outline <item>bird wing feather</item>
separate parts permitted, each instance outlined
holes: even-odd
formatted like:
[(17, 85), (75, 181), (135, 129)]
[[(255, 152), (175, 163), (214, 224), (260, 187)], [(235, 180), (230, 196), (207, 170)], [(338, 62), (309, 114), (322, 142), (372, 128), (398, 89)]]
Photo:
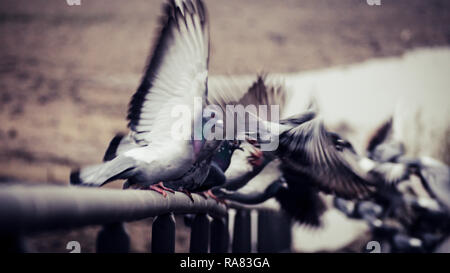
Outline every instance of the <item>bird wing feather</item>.
[(364, 171), (360, 169), (357, 156), (348, 150), (339, 151), (328, 137), (327, 133), (321, 120), (317, 118), (306, 122), (283, 133), (280, 137), (279, 151), (283, 155), (282, 160), (288, 167), (296, 169), (301, 172), (306, 173), (313, 177), (314, 186), (327, 193), (332, 193), (345, 198), (362, 198), (368, 196), (375, 190), (375, 186)]
[[(273, 119), (277, 118), (277, 122), (283, 111), (287, 100), (287, 93), (283, 84), (274, 79), (268, 80), (266, 76), (258, 75), (255, 81), (249, 85), (248, 82), (238, 82), (232, 78), (227, 78), (217, 79), (209, 90), (207, 100), (208, 105), (215, 105), (219, 106), (224, 114), (223, 119), (225, 125), (225, 129), (230, 128), (226, 122), (233, 122), (235, 136), (244, 133), (239, 131), (237, 124), (245, 124), (244, 128), (249, 128), (249, 121), (252, 120), (256, 122), (259, 119), (271, 121)], [(245, 111), (244, 113), (237, 111), (237, 106), (242, 106)], [(267, 106), (267, 111), (263, 112), (261, 106)], [(245, 113), (253, 114), (246, 117)], [(270, 106), (277, 106), (279, 109), (273, 108)], [(278, 111), (278, 113), (272, 113), (272, 111)]]
[(170, 127), (173, 123), (172, 110), (178, 105), (188, 106), (191, 111), (194, 103), (194, 97), (201, 97), (203, 101), (207, 91), (207, 84), (209, 49), (209, 30), (206, 12), (202, 1), (198, 0), (172, 1), (165, 6), (165, 14), (162, 19), (162, 29), (153, 54), (149, 61), (140, 85), (130, 101), (128, 113), (128, 125), (135, 140), (139, 142), (149, 143), (158, 139), (164, 139), (165, 134), (170, 133)]

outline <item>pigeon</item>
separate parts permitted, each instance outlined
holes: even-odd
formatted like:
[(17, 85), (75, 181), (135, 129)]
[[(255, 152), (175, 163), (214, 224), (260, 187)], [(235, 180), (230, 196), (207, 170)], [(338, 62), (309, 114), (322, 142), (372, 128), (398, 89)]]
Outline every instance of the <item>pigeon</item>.
[(322, 214), (326, 211), (327, 207), (324, 201), (319, 194), (319, 191), (313, 185), (312, 177), (304, 173), (300, 174), (282, 165), (281, 164), (282, 173), (288, 187), (279, 188), (281, 189), (276, 193), (275, 198), (280, 204), (282, 209), (288, 213), (294, 220), (301, 224), (313, 227), (318, 227), (322, 225), (321, 218)]
[(244, 204), (254, 205), (262, 203), (275, 196), (276, 196), (281, 189), (286, 187), (284, 178), (280, 176), (280, 178), (274, 181), (267, 186), (263, 192), (250, 192), (244, 193), (237, 191), (232, 191), (225, 188), (218, 188), (218, 195), (226, 198), (230, 200), (238, 202)]
[(422, 185), (429, 195), (432, 198), (438, 201), (446, 211), (450, 214), (450, 167), (447, 165), (439, 161), (429, 157), (422, 157), (418, 159), (410, 159), (406, 157), (402, 157), (398, 159), (398, 163), (403, 163), (411, 168), (411, 173), (417, 175), (420, 179)]
[[(208, 175), (213, 156), (222, 142), (221, 140), (207, 140), (200, 131), (200, 137), (196, 137), (199, 122), (201, 129), (214, 115), (204, 117), (202, 110), (206, 104), (209, 54), (209, 28), (205, 6), (201, 0), (178, 0), (167, 3), (164, 7), (161, 32), (140, 84), (130, 102), (127, 119), (130, 132), (123, 136), (117, 136), (111, 141), (102, 164), (84, 167), (71, 173), (71, 184), (87, 186), (101, 186), (116, 179), (127, 179), (125, 187), (150, 188), (166, 196), (166, 191), (180, 190), (185, 191), (193, 191), (202, 185)], [(185, 110), (182, 117), (174, 117), (174, 111)], [(187, 130), (173, 131), (176, 124)], [(199, 101), (200, 107), (196, 107), (196, 100)], [(216, 122), (213, 126), (220, 126), (220, 122)]]
[(375, 186), (364, 171), (360, 168), (359, 161), (351, 144), (335, 133), (331, 133), (326, 130), (322, 120), (318, 117), (311, 116), (309, 120), (305, 121), (300, 119), (301, 123), (281, 133), (279, 137), (280, 141), (279, 147), (276, 152), (277, 156), (281, 159), (285, 167), (299, 174), (311, 176), (312, 186), (316, 187), (322, 192), (350, 199), (354, 198), (361, 199), (371, 195), (375, 189)]
[[(226, 183), (226, 179), (225, 172), (228, 168), (231, 162), (232, 156), (236, 150), (243, 150), (241, 147), (241, 142), (236, 140), (231, 141), (225, 140), (219, 148), (217, 153), (213, 156), (208, 175), (202, 185), (195, 190), (195, 192), (200, 192), (200, 195), (205, 197), (209, 196), (218, 202), (226, 204), (224, 200), (216, 196), (211, 189), (218, 188)], [(194, 214), (184, 214), (184, 222), (186, 226), (191, 227), (195, 216)]]
[(361, 157), (360, 164), (368, 173), (372, 180), (376, 180), (378, 186), (376, 192), (371, 196), (370, 200), (353, 203), (335, 197), (334, 205), (351, 218), (357, 218), (366, 220), (372, 228), (373, 233), (376, 238), (389, 240), (393, 252), (431, 252), (443, 238), (447, 236), (450, 229), (450, 216), (448, 208), (449, 184), (450, 174), (448, 166), (441, 162), (427, 157), (413, 158), (406, 156), (403, 143), (393, 138), (393, 126), (394, 120), (391, 118), (376, 130), (369, 142), (367, 149), (367, 157)]
[[(256, 193), (248, 193), (244, 194), (237, 191), (231, 192), (226, 189), (222, 191), (222, 196), (230, 200), (247, 204), (253, 204), (263, 202), (273, 197), (280, 203), (282, 209), (297, 222), (304, 225), (312, 227), (317, 227), (321, 226), (321, 215), (326, 211), (327, 207), (321, 196), (319, 195), (320, 189), (316, 186), (318, 183), (310, 173), (295, 169), (285, 164), (284, 165), (282, 160), (278, 167), (281, 173), (280, 179), (275, 181), (267, 187), (264, 191)], [(328, 132), (329, 139), (332, 139), (334, 144), (338, 150), (349, 150), (354, 152), (352, 145), (348, 142), (344, 140), (336, 133)], [(312, 114), (308, 112), (296, 117), (295, 121), (281, 121), (284, 123), (293, 123), (302, 121)]]
[(393, 118), (391, 117), (378, 128), (374, 133), (370, 139), (368, 143), (367, 150), (368, 157), (373, 160), (379, 162), (394, 162), (399, 157), (405, 154), (405, 149), (404, 144), (400, 142), (393, 139), (393, 128), (392, 130), (393, 122)]
[[(279, 84), (274, 80), (269, 81), (266, 76), (259, 74), (250, 86), (240, 86), (236, 83), (231, 78), (217, 82), (214, 88), (210, 88), (210, 92), (208, 92), (208, 104), (218, 106), (226, 114), (223, 127), (228, 128), (227, 122), (234, 122), (234, 115), (228, 116), (230, 109), (226, 106), (232, 106), (233, 109), (239, 106), (245, 107), (250, 106), (257, 108), (261, 106), (266, 106), (268, 111), (265, 119), (270, 120), (273, 106), (283, 109), (287, 99), (286, 92), (283, 90), (284, 86)], [(269, 156), (265, 157), (259, 149), (255, 139), (251, 137), (248, 131), (248, 123), (252, 116), (247, 119), (238, 113), (236, 113), (238, 123), (241, 122), (245, 123), (244, 130), (236, 128), (236, 122), (234, 125), (233, 131), (236, 138), (244, 137), (243, 140), (251, 144), (250, 146), (248, 161), (253, 167), (253, 171), (235, 179), (227, 179), (223, 187), (228, 189), (239, 188), (243, 186), (264, 168), (269, 163), (274, 159)], [(245, 132), (245, 135), (239, 134)]]
[[(429, 157), (411, 158), (405, 155), (406, 152), (403, 143), (393, 138), (393, 126), (394, 120), (391, 118), (386, 122), (377, 130), (370, 140), (367, 148), (368, 154), (368, 158), (373, 161), (367, 165), (372, 165), (370, 172), (373, 176), (383, 181), (388, 186), (394, 186), (401, 192), (408, 192), (419, 198), (421, 197), (434, 199), (441, 204), (444, 209), (450, 212), (450, 167), (439, 161)], [(414, 176), (419, 178), (421, 184), (415, 186), (409, 177)]]
[[(222, 112), (226, 113), (230, 111), (227, 106), (235, 107), (240, 105), (245, 106), (251, 105), (257, 107), (261, 106), (284, 105), (286, 100), (285, 92), (282, 92), (279, 85), (274, 84), (267, 90), (264, 84), (266, 77), (265, 75), (257, 75), (256, 79), (252, 85), (247, 89), (240, 88), (230, 79), (221, 82), (217, 85), (209, 88), (207, 100), (208, 105), (218, 107)], [(247, 128), (238, 129), (235, 125), (233, 133), (234, 140), (225, 140), (212, 159), (210, 173), (206, 179), (203, 186), (198, 189), (199, 191), (213, 188), (228, 187), (236, 183), (242, 183), (248, 176), (239, 178), (236, 180), (227, 180), (224, 173), (228, 169), (234, 151), (238, 149), (244, 151), (241, 147), (242, 140), (236, 139), (246, 132)], [(263, 158), (261, 151), (253, 146), (247, 161), (254, 167), (254, 173), (257, 169), (261, 170), (269, 161), (268, 158)], [(224, 122), (223, 126), (225, 135), (227, 132), (227, 122), (230, 118), (226, 115), (220, 120)], [(237, 112), (237, 123), (241, 122), (246, 123), (245, 116), (241, 116)], [(255, 140), (245, 135), (244, 141), (255, 144)], [(217, 200), (219, 200), (212, 191), (208, 191), (208, 195)], [(270, 120), (270, 113), (271, 109), (269, 108), (268, 117)], [(231, 116), (234, 123), (234, 116)]]
[[(240, 142), (236, 140), (231, 141), (225, 140), (219, 148), (213, 157), (210, 165), (210, 169), (208, 175), (202, 185), (196, 189), (196, 192), (209, 190), (214, 187), (219, 187), (226, 183), (226, 179), (225, 172), (228, 168), (231, 162), (231, 158), (233, 154), (236, 150), (243, 150), (240, 146)], [(210, 192), (206, 193), (213, 198), (217, 200), (217, 199), (213, 193)]]
[[(255, 117), (264, 127), (261, 134), (259, 130), (255, 136), (259, 142), (274, 136), (280, 138), (279, 147), (274, 151), (261, 151), (260, 156), (251, 160), (256, 163), (260, 157), (260, 164), (251, 171), (231, 181), (227, 180), (223, 187), (215, 191), (218, 196), (241, 203), (252, 204), (262, 202), (272, 197), (276, 198), (284, 209), (295, 219), (301, 222), (315, 226), (320, 224), (319, 217), (325, 211), (326, 207), (319, 195), (319, 191), (334, 193), (347, 198), (361, 198), (370, 194), (373, 190), (373, 186), (359, 167), (356, 154), (350, 143), (342, 139), (339, 135), (326, 131), (322, 123), (317, 117), (317, 108), (312, 102), (306, 111), (277, 122)], [(252, 101), (252, 97), (258, 96), (279, 103), (281, 113), (287, 97), (283, 84), (273, 86), (263, 77), (259, 77), (243, 96), (241, 88), (241, 102)], [(237, 191), (262, 171), (267, 164), (276, 159), (280, 161), (279, 169), (281, 173), (280, 178), (264, 190), (254, 193), (242, 193)], [(226, 98), (221, 98), (219, 105), (225, 105), (224, 101), (234, 99)], [(269, 129), (277, 126), (278, 132)]]
[(284, 169), (295, 173), (300, 176), (307, 176), (312, 179), (307, 179), (311, 186), (325, 193), (334, 194), (338, 196), (350, 199), (355, 197), (360, 199), (370, 195), (374, 192), (375, 186), (360, 166), (358, 157), (350, 143), (344, 140), (338, 134), (327, 131), (316, 110), (312, 108), (305, 111), (282, 120), (276, 123), (259, 119), (262, 129), (258, 131), (257, 138), (260, 143), (274, 138), (279, 139), (279, 144), (277, 149), (273, 151), (264, 151), (263, 156), (280, 159), (282, 165)]
[[(360, 167), (358, 163), (359, 157), (355, 155), (353, 148), (344, 150), (344, 142), (340, 143), (343, 138), (336, 138), (337, 134), (332, 134), (326, 130), (322, 120), (318, 116), (318, 107), (311, 102), (307, 110), (279, 121), (273, 121), (260, 117), (255, 113), (249, 112), (250, 116), (259, 123), (259, 129), (254, 136), (259, 143), (265, 143), (269, 140), (278, 139), (279, 143), (278, 148), (273, 151), (265, 151), (261, 153), (260, 158), (280, 159), (284, 167), (293, 170), (300, 175), (310, 175), (313, 186), (326, 193), (333, 193), (346, 198), (362, 198), (371, 194), (374, 190), (374, 186)], [(284, 83), (273, 86), (263, 78), (259, 78), (243, 96), (241, 89), (241, 101), (245, 106), (247, 101), (252, 101), (253, 97), (261, 97), (275, 102), (279, 102), (280, 116), (283, 116), (284, 103), (289, 100)], [(233, 100), (231, 94), (226, 97), (214, 98), (223, 106), (227, 100)], [(225, 93), (220, 91), (219, 95)]]

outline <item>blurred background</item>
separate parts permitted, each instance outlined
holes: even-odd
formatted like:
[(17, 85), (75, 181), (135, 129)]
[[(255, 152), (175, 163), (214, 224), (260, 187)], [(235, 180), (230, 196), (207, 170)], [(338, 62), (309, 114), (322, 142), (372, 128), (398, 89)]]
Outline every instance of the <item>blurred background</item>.
[[(135, 92), (154, 39), (158, 32), (158, 19), (161, 14), (162, 0), (81, 0), (81, 6), (68, 6), (65, 0), (0, 0), (0, 182), (68, 184), (70, 168), (100, 162), (109, 141), (115, 133), (126, 130), (125, 116), (130, 96)], [(381, 6), (370, 6), (363, 0), (205, 0), (210, 16), (211, 46), (210, 75), (246, 75), (261, 72), (285, 73), (304, 72), (360, 63), (373, 58), (397, 57), (417, 48), (447, 47), (450, 43), (450, 2), (445, 0), (381, 0)], [(69, 240), (81, 241), (82, 252), (94, 252), (97, 226), (72, 231), (30, 236), (30, 249), (37, 252), (66, 252), (65, 246)], [(132, 250), (138, 252), (148, 251), (151, 234), (151, 220), (126, 224), (132, 239)], [(177, 232), (177, 251), (188, 251), (188, 229), (180, 228)], [(120, 187), (120, 183), (112, 183), (111, 187)]]

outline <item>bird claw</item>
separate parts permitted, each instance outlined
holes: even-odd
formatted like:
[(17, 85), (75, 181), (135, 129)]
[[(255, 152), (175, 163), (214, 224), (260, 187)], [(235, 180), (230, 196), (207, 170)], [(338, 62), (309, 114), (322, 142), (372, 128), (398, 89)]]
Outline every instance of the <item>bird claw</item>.
[(176, 192), (172, 189), (164, 186), (163, 182), (162, 181), (157, 184), (156, 185), (162, 189), (166, 191), (170, 192), (174, 194)]
[(150, 190), (152, 190), (157, 192), (161, 194), (161, 196), (162, 194), (165, 199), (167, 195), (167, 193), (165, 191), (156, 185), (152, 185), (147, 188)]
[(175, 191), (171, 189), (164, 186), (163, 183), (164, 182), (159, 182), (159, 183), (149, 186), (148, 189), (151, 190), (155, 191), (163, 195), (164, 198), (168, 197), (167, 196), (167, 191), (173, 193), (175, 193)]
[(247, 135), (246, 137), (246, 141), (254, 148), (250, 151), (250, 156), (247, 157), (248, 162), (253, 166), (260, 166), (263, 162), (263, 152), (259, 149), (260, 147), (258, 140), (252, 137)]
[(227, 205), (227, 204), (225, 200), (216, 196), (211, 190), (209, 190), (205, 192), (205, 196), (206, 195), (210, 197), (216, 201), (217, 203), (221, 203), (225, 205), (226, 207)]
[(205, 192), (199, 192), (198, 194), (206, 200), (208, 197), (207, 193)]
[(250, 136), (246, 136), (245, 140), (254, 147), (257, 148), (261, 147), (260, 146), (260, 145), (257, 139), (254, 138)]
[(185, 194), (189, 197), (192, 202), (194, 202), (194, 200), (192, 196), (191, 192), (190, 192), (187, 190), (184, 189), (180, 191)]
[(261, 150), (257, 148), (256, 148), (252, 151), (250, 151), (250, 156), (247, 157), (248, 162), (253, 166), (260, 166), (263, 162), (263, 154)]

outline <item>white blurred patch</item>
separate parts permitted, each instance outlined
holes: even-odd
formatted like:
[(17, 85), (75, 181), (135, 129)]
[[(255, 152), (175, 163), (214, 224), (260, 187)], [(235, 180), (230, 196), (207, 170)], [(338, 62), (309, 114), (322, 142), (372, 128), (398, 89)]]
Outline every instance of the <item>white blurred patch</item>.
[(285, 81), (292, 95), (291, 102), (284, 113), (289, 116), (305, 108), (310, 96), (314, 96), (326, 124), (330, 127), (336, 127), (343, 122), (351, 127), (353, 132), (350, 136), (350, 140), (359, 152), (364, 152), (367, 141), (372, 132), (390, 116), (394, 114), (394, 124), (395, 138), (405, 142), (407, 151), (411, 155), (430, 156), (440, 160), (444, 157), (441, 144), (447, 140), (450, 127), (450, 109), (449, 105), (450, 97), (450, 78), (447, 73), (450, 69), (450, 48), (429, 48), (414, 50), (400, 57), (374, 59), (358, 64), (289, 75)]
[(371, 170), (375, 167), (375, 163), (371, 160), (369, 158), (363, 157), (359, 162), (360, 167), (363, 171), (367, 172)]
[(322, 217), (323, 223), (323, 227), (318, 229), (313, 229), (296, 224), (293, 225), (292, 230), (292, 248), (294, 252), (316, 252), (323, 251), (332, 252), (337, 251), (353, 243), (356, 239), (360, 238), (370, 230), (366, 222), (347, 218), (344, 214), (336, 209), (331, 209), (326, 211)]
[(429, 166), (440, 167), (442, 166), (442, 163), (432, 158), (428, 157), (427, 158), (426, 156), (421, 158), (421, 162), (425, 165)]

